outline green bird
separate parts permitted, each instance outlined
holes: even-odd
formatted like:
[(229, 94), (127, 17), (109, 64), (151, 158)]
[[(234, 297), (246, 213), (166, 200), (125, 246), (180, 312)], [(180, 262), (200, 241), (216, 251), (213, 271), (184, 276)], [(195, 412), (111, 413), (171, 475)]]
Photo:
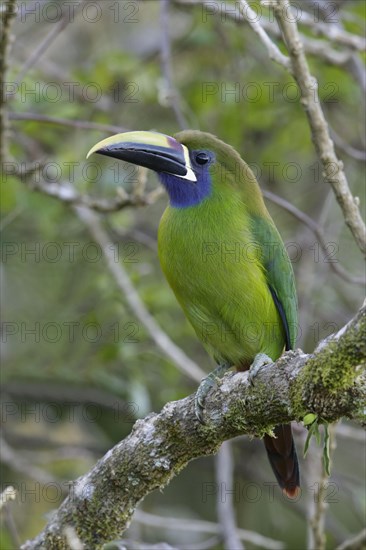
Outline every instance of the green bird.
[[(160, 222), (158, 234), (158, 251), (162, 269), (178, 301), (200, 340), (218, 365), (217, 369), (203, 379), (197, 391), (195, 404), (197, 417), (202, 423), (205, 399), (217, 376), (233, 366), (240, 371), (251, 369), (251, 379), (261, 366), (278, 359), (285, 350), (292, 349), (295, 345), (297, 321), (297, 299), (292, 266), (282, 240), (265, 206), (260, 188), (252, 171), (233, 148), (209, 133), (187, 130), (172, 137), (153, 132), (129, 132), (116, 135), (97, 143), (87, 154), (97, 153), (130, 162), (154, 170), (169, 196), (169, 203)], [(272, 469), (283, 492), (290, 498), (296, 497), (299, 490), (299, 467), (290, 425), (279, 425), (274, 430), (275, 438), (265, 435), (264, 442)]]

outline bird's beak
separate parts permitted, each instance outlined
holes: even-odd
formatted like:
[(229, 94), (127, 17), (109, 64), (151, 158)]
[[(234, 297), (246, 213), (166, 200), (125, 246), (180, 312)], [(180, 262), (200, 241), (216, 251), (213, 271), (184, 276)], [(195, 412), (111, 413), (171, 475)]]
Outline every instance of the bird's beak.
[(160, 133), (141, 131), (122, 133), (118, 134), (103, 140), (94, 145), (87, 154), (87, 158), (94, 153), (105, 155), (151, 169), (157, 172), (162, 172), (174, 175), (195, 183), (197, 179), (191, 165), (188, 148), (171, 137)]

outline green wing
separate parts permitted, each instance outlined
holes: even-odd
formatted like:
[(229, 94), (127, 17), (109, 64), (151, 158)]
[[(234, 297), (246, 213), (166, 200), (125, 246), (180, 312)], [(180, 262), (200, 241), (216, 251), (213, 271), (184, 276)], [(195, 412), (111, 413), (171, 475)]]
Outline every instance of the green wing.
[(297, 299), (293, 269), (282, 239), (271, 218), (256, 216), (252, 218), (252, 230), (255, 241), (260, 247), (268, 285), (284, 325), (287, 340), (286, 345), (286, 349), (293, 349), (296, 343), (298, 323), (297, 306)]

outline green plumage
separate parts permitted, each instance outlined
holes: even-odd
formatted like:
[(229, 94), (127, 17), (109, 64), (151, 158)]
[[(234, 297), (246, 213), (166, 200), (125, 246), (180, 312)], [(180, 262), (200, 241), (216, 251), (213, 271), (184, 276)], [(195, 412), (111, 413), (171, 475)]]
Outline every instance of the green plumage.
[[(292, 267), (280, 236), (264, 204), (261, 192), (253, 173), (235, 150), (210, 134), (194, 131), (180, 132), (175, 139), (165, 135), (144, 131), (125, 133), (110, 137), (95, 145), (88, 154), (97, 153), (132, 162), (155, 170), (168, 193), (170, 202), (161, 220), (158, 237), (159, 255), (163, 271), (185, 313), (203, 344), (218, 364), (217, 374), (234, 365), (239, 370), (246, 370), (252, 365), (251, 380), (259, 367), (269, 361), (278, 359), (285, 349), (291, 349), (295, 345), (297, 321), (297, 303)], [(290, 425), (275, 426), (273, 438), (265, 434), (264, 441), (270, 463), (281, 488), (289, 498), (297, 497), (299, 487), (299, 468)], [(206, 397), (216, 378), (212, 373), (201, 382), (195, 397), (195, 410), (198, 421), (204, 422), (203, 412)]]
[(294, 347), (297, 318), (296, 294), (292, 267), (281, 238), (264, 204), (258, 183), (248, 166), (233, 149), (210, 134), (186, 130), (174, 137), (190, 150), (206, 149), (215, 153), (216, 161), (210, 168), (213, 192), (199, 204), (185, 208), (176, 208), (168, 206), (160, 222), (158, 240), (160, 262), (165, 275), (187, 317), (209, 353), (219, 362), (228, 362), (241, 370), (247, 369), (258, 353), (264, 353), (275, 360), (281, 355), (285, 347)]

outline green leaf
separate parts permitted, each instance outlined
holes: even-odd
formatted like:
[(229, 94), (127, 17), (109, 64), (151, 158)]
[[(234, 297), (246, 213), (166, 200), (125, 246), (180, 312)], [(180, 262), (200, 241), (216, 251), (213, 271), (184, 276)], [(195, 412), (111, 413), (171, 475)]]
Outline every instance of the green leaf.
[(325, 471), (328, 476), (330, 476), (330, 440), (329, 433), (328, 424), (324, 424), (324, 437), (323, 458), (323, 462)]
[(318, 419), (315, 414), (315, 419), (312, 423), (308, 429), (308, 434), (305, 442), (304, 449), (304, 458), (308, 452), (308, 448), (310, 443), (311, 437), (315, 437), (318, 444), (319, 444), (320, 440), (320, 435), (319, 430)]
[(316, 440), (316, 442), (319, 446), (321, 443), (321, 434), (320, 434), (318, 421), (314, 423), (314, 436)]
[[(305, 458), (308, 451), (311, 438), (315, 437), (317, 445), (321, 445), (321, 434), (319, 428), (319, 423), (323, 420), (315, 414), (310, 413), (304, 416), (303, 422), (305, 426), (308, 426), (308, 434), (304, 446), (304, 452), (303, 454)], [(323, 452), (323, 456), (322, 458), (325, 471), (328, 476), (330, 476), (330, 441), (328, 425), (325, 421), (324, 424), (324, 431)]]
[(316, 415), (313, 413), (307, 413), (303, 419), (303, 423), (305, 427), (306, 426), (313, 424), (313, 422), (317, 419), (317, 415)]
[(309, 444), (312, 436), (312, 434), (310, 430), (309, 431), (305, 442), (303, 455), (304, 457), (305, 458), (308, 451)]

